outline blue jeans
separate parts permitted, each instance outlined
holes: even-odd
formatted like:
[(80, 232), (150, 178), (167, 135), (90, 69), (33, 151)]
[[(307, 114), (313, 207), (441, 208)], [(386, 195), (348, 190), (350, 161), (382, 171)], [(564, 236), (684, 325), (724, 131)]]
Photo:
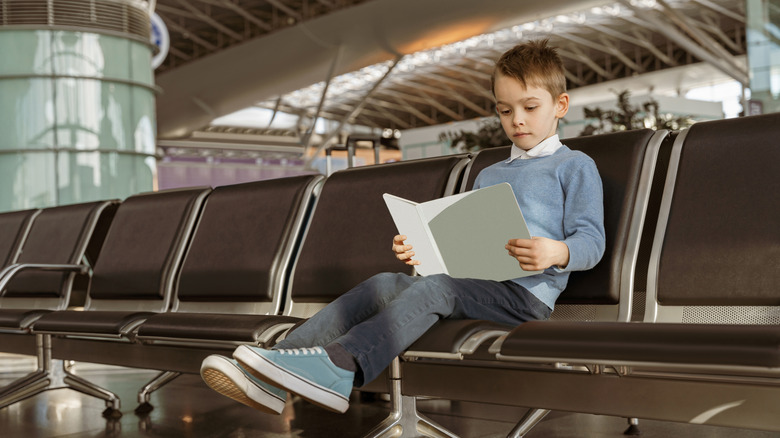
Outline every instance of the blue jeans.
[(335, 341), (353, 355), (359, 367), (355, 380), (355, 386), (360, 386), (373, 380), (398, 356), (440, 319), (482, 319), (515, 326), (523, 322), (550, 318), (551, 309), (524, 288), (511, 281), (500, 282), (484, 280), (453, 278), (447, 275), (436, 275), (424, 277), (384, 273), (372, 277), (336, 299), (291, 333), (273, 348), (280, 349), (325, 346)]

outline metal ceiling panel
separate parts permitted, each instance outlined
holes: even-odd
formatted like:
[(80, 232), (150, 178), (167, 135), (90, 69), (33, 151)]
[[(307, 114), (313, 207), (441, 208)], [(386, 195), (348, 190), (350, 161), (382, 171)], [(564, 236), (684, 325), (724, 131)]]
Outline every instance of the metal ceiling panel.
[[(175, 68), (169, 68), (159, 73), (156, 79), (163, 92), (158, 98), (158, 136), (162, 138), (182, 137), (207, 124), (213, 119), (256, 103), (327, 79), (330, 71), (337, 75), (405, 55), (503, 28), (606, 3), (602, 1), (563, 0), (531, 1), (504, 0), (372, 0), (338, 10), (307, 21), (232, 45), (223, 50), (212, 50), (226, 39), (235, 39), (236, 30), (227, 31), (214, 23), (235, 19), (221, 1), (191, 2), (183, 1), (158, 2), (157, 10), (164, 15), (180, 15), (213, 29), (214, 42), (194, 32), (204, 50), (212, 53)], [(279, 0), (273, 2), (254, 2), (276, 7), (293, 3)], [(277, 13), (286, 13), (291, 24), (298, 19), (279, 7)], [(246, 12), (259, 17), (247, 4), (243, 8)], [(266, 23), (278, 18), (260, 18)]]
[(172, 29), (172, 54), (156, 75), (163, 92), (158, 98), (158, 133), (161, 138), (179, 138), (204, 127), (215, 118), (249, 106), (257, 106), (299, 115), (302, 125), (312, 126), (317, 117), (372, 127), (403, 129), (468, 119), (493, 114), (493, 102), (488, 87), (494, 61), (503, 52), (523, 39), (549, 38), (563, 58), (570, 89), (613, 81), (702, 62), (744, 84), (748, 76), (741, 58), (746, 52), (744, 2), (721, 0), (642, 0), (594, 1), (550, 0), (543, 2), (512, 0), (371, 0), (367, 1), (263, 0), (163, 0), (156, 8)]

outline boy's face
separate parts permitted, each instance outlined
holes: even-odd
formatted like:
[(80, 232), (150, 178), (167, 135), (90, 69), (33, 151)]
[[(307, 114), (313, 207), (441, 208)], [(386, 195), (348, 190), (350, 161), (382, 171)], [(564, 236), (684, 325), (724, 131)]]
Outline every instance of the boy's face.
[(496, 109), (505, 133), (514, 144), (524, 150), (529, 150), (556, 133), (558, 119), (562, 118), (568, 110), (569, 96), (565, 93), (554, 98), (546, 89), (531, 85), (525, 86), (516, 79), (499, 74), (496, 78), (494, 90), (496, 101)]

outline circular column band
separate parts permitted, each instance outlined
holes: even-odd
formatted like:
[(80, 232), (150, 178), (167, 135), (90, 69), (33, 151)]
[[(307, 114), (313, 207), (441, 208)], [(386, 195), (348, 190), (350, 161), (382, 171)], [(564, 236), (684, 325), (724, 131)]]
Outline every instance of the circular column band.
[(106, 31), (115, 32), (126, 36), (139, 38), (145, 41), (150, 41), (150, 20), (148, 10), (148, 2), (133, 0), (91, 0), (87, 1), (59, 0), (28, 0), (24, 1), (0, 0), (0, 27), (25, 26), (46, 26), (50, 28), (63, 27), (76, 27), (83, 31)]

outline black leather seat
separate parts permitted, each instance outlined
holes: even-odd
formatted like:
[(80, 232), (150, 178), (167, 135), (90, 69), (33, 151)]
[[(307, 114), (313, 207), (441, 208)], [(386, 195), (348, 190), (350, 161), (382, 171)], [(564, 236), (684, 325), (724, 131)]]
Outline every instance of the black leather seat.
[(3, 292), (0, 302), (0, 330), (25, 331), (37, 317), (50, 311), (65, 309), (72, 305), (71, 296), (74, 282), (78, 275), (88, 276), (89, 265), (83, 262), (90, 245), (101, 246), (104, 235), (100, 232), (108, 226), (118, 206), (117, 200), (68, 205), (43, 209), (35, 217), (14, 263), (0, 271), (0, 288)]
[(230, 348), (242, 343), (262, 345), (269, 340), (266, 336), (273, 327), (284, 323), (298, 321), (293, 317), (258, 318), (258, 315), (279, 315), (284, 299), (284, 291), (293, 256), (298, 249), (304, 227), (314, 201), (314, 193), (322, 185), (323, 177), (316, 174), (217, 187), (207, 200), (196, 231), (189, 246), (179, 275), (172, 311), (152, 316), (139, 327), (137, 337), (145, 343), (164, 344), (205, 344), (211, 346), (223, 341)]
[[(656, 164), (659, 158), (669, 154), (671, 143), (666, 131), (639, 130), (562, 140), (569, 148), (584, 152), (595, 161), (601, 175), (604, 194), (605, 230), (607, 243), (605, 253), (599, 264), (591, 270), (571, 273), (567, 287), (557, 302), (551, 320), (572, 320), (630, 321), (631, 317), (635, 272), (642, 242), (643, 226), (646, 221), (653, 222), (656, 218), (646, 216), (658, 210), (650, 204), (654, 180), (662, 182)], [(402, 363), (403, 393), (412, 396), (438, 396), (453, 399), (467, 399), (471, 396), (468, 389), (449, 380), (437, 378), (442, 366), (450, 367), (458, 366), (458, 361), (494, 361), (496, 352), (490, 348), (492, 342), (510, 332), (514, 328), (487, 321), (444, 321), (439, 322), (409, 348), (402, 357), (409, 360)], [(480, 151), (473, 159), (464, 178), (463, 190), (471, 189), (479, 171), (509, 156), (510, 146)], [(404, 403), (412, 405), (415, 401), (408, 396)]]
[[(18, 256), (22, 245), (28, 233), (35, 216), (40, 213), (40, 209), (30, 209), (28, 210), (0, 213), (0, 270), (15, 262)], [(0, 289), (0, 296), (2, 292)]]
[(129, 197), (119, 206), (92, 272), (92, 278), (84, 311), (62, 310), (45, 315), (35, 322), (32, 332), (63, 336), (77, 336), (87, 338), (126, 339), (140, 322), (154, 313), (167, 311), (170, 306), (175, 276), (204, 200), (211, 190), (207, 188), (192, 188), (141, 194)]
[(0, 408), (45, 390), (57, 387), (52, 370), (48, 339), (40, 335), (33, 336), (29, 333), (31, 325), (44, 315), (73, 306), (72, 294), (75, 281), (81, 277), (88, 277), (91, 258), (102, 243), (105, 232), (117, 208), (118, 200), (93, 202), (46, 208), (37, 212), (21, 245), (19, 256), (0, 273), (0, 289), (5, 292), (0, 298), (0, 343), (2, 351), (37, 355), (38, 370), (7, 385), (0, 393)]
[[(610, 408), (596, 408), (591, 412), (620, 414), (628, 412), (641, 417), (780, 431), (775, 401), (778, 396), (780, 364), (780, 238), (776, 225), (780, 222), (780, 207), (772, 195), (780, 190), (780, 177), (776, 169), (780, 154), (777, 145), (779, 114), (698, 123), (678, 136), (673, 148), (650, 260), (644, 323), (627, 324), (546, 322), (519, 326), (502, 342), (499, 356), (502, 360), (560, 362), (618, 370), (623, 387), (611, 389), (624, 403)], [(647, 388), (641, 397), (628, 397), (650, 374), (656, 384)], [(663, 399), (667, 408), (661, 411), (651, 400)]]
[[(650, 129), (568, 139), (562, 141), (572, 149), (583, 151), (595, 160), (601, 176), (604, 194), (605, 228), (607, 244), (604, 256), (599, 264), (591, 270), (571, 273), (567, 287), (557, 302), (552, 319), (628, 321), (631, 316), (634, 267), (636, 263), (653, 180), (656, 176), (656, 161), (659, 155), (668, 154), (670, 144), (666, 132), (655, 133)], [(486, 321), (446, 323), (442, 321), (411, 346), (405, 357), (441, 357), (462, 358), (461, 346), (468, 337), (462, 332), (468, 326), (476, 336), (490, 330), (496, 338), (502, 330), (505, 334), (510, 328)], [(464, 180), (464, 189), (471, 189), (477, 173), (488, 166), (509, 156), (509, 146), (480, 151), (471, 162)]]

